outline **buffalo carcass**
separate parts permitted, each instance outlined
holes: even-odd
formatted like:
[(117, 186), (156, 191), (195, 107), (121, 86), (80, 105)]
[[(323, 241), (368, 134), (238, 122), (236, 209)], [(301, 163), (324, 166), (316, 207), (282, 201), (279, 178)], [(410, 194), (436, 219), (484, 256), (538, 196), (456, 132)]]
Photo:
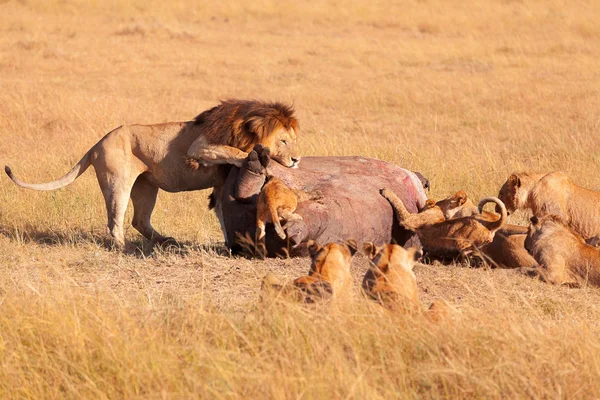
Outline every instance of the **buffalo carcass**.
[(256, 224), (256, 201), (268, 173), (281, 179), (291, 188), (302, 191), (308, 199), (299, 202), (296, 212), (304, 219), (290, 222), (287, 227), (288, 240), (282, 240), (276, 235), (272, 225), (267, 225), (266, 246), (268, 256), (283, 255), (288, 251), (290, 255), (306, 255), (306, 241), (312, 239), (322, 243), (354, 239), (361, 245), (364, 241), (379, 244), (394, 242), (404, 246), (421, 245), (413, 232), (405, 230), (397, 223), (391, 205), (378, 193), (382, 187), (391, 187), (401, 199), (410, 212), (417, 212), (424, 206), (427, 199), (424, 188), (429, 182), (421, 175), (380, 160), (362, 157), (304, 157), (297, 169), (282, 168), (278, 163), (269, 162), (267, 149), (257, 148), (258, 152), (252, 151), (241, 168), (232, 167), (224, 185), (215, 189), (211, 197), (225, 237), (226, 246), (234, 253), (253, 253)]

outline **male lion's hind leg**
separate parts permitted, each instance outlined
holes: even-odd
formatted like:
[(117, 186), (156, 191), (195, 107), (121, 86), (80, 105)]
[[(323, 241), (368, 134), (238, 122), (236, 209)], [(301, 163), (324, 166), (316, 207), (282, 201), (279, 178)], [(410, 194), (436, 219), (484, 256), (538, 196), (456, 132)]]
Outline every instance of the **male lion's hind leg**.
[(151, 217), (156, 201), (159, 188), (146, 181), (148, 180), (145, 177), (139, 176), (136, 180), (131, 190), (130, 196), (134, 209), (134, 213), (132, 221), (132, 226), (146, 238), (154, 243), (160, 244), (171, 243), (175, 243), (175, 239), (171, 237), (166, 237), (157, 232), (151, 225)]
[(112, 238), (114, 246), (119, 249), (124, 249), (125, 245), (124, 232), (123, 227), (125, 214), (133, 182), (128, 179), (122, 174), (114, 173), (106, 169), (96, 168), (98, 181), (105, 201), (107, 212), (107, 225), (109, 233)]

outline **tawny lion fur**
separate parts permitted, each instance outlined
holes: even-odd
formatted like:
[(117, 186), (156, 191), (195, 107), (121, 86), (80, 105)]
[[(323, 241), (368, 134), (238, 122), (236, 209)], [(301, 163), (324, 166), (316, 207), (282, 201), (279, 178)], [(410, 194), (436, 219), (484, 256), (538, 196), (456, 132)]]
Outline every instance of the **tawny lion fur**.
[[(470, 200), (465, 192), (461, 190), (443, 200), (437, 202), (436, 204), (440, 205), (444, 211), (444, 215), (446, 219), (453, 219), (474, 216), (479, 220), (492, 221), (498, 221), (501, 215), (487, 211), (480, 211), (478, 207)], [(500, 231), (506, 235), (525, 234), (527, 233), (527, 228), (523, 226), (508, 224), (504, 224)]]
[(561, 218), (554, 215), (550, 215), (540, 218), (532, 217), (525, 245), (541, 267), (536, 270), (542, 279), (553, 284), (575, 286), (579, 287), (588, 284), (594, 286), (600, 286), (600, 249), (585, 243), (584, 239), (572, 229), (564, 225)]
[[(527, 232), (527, 227), (510, 224), (504, 224), (502, 228), (497, 231), (491, 243), (482, 247), (481, 249), (483, 261), (493, 267), (506, 268), (526, 268), (538, 266), (533, 257), (525, 250), (524, 243)], [(480, 212), (477, 206), (476, 207), (463, 190), (457, 192), (453, 195), (437, 203), (438, 204), (444, 202), (447, 206), (442, 205), (446, 219), (460, 218), (474, 216), (477, 220), (492, 221), (497, 221), (501, 216), (492, 212), (484, 211)]]
[[(450, 202), (450, 201), (435, 202), (434, 200), (428, 199), (424, 207), (420, 211), (419, 213), (410, 213), (407, 211), (401, 215), (402, 223), (406, 228), (406, 229), (413, 230), (417, 229), (424, 225), (437, 223), (445, 220), (444, 214)], [(401, 203), (401, 200), (390, 190), (384, 187), (380, 192), (382, 196), (388, 200), (394, 209), (404, 206), (399, 206), (395, 203)], [(442, 208), (442, 204), (447, 207)], [(403, 210), (407, 210), (404, 207)]]
[[(500, 268), (534, 268), (538, 266), (537, 262), (526, 250), (524, 244), (526, 238), (526, 234), (516, 233), (506, 233), (506, 230), (503, 228), (496, 232), (492, 242), (482, 247), (481, 251), (483, 256), (483, 261), (493, 267)], [(526, 227), (520, 227), (526, 230)]]
[(277, 178), (271, 177), (263, 187), (259, 195), (257, 205), (256, 239), (259, 241), (265, 237), (267, 223), (273, 223), (277, 234), (282, 239), (286, 239), (286, 234), (279, 221), (303, 220), (301, 216), (295, 212), (298, 202), (298, 198), (294, 191), (287, 186), (284, 182)]
[(307, 244), (308, 251), (311, 258), (311, 266), (308, 275), (298, 278), (294, 281), (294, 285), (302, 290), (309, 299), (316, 297), (327, 297), (329, 293), (334, 299), (339, 299), (343, 298), (349, 301), (352, 299), (352, 277), (350, 270), (352, 259), (357, 250), (357, 243), (353, 240), (349, 240), (344, 243), (329, 243), (322, 246), (310, 239)]
[(311, 239), (307, 244), (311, 260), (311, 265), (308, 275), (300, 277), (294, 280), (292, 285), (282, 283), (272, 274), (268, 274), (263, 278), (262, 290), (271, 296), (274, 294), (292, 300), (313, 303), (319, 300), (328, 299), (352, 300), (352, 277), (350, 270), (352, 259), (357, 249), (357, 244), (353, 239), (343, 243), (331, 243), (321, 246)]
[(493, 202), (501, 208), (501, 216), (496, 222), (474, 216), (452, 219), (419, 226), (404, 223), (411, 219), (413, 214), (409, 213), (400, 199), (390, 189), (383, 189), (382, 194), (390, 203), (394, 209), (401, 225), (408, 229), (416, 232), (425, 250), (435, 256), (452, 257), (458, 254), (465, 256), (485, 245), (491, 243), (495, 234), (506, 222), (507, 214), (504, 205), (498, 198), (488, 197), (481, 200), (478, 207), (480, 211), (487, 202)]
[(519, 209), (530, 209), (534, 215), (539, 218), (549, 215), (555, 215), (566, 225), (587, 239), (600, 235), (600, 192), (590, 190), (574, 184), (564, 172), (554, 172), (546, 174), (536, 174), (523, 172), (512, 174), (501, 188), (498, 197), (504, 202), (509, 213)]
[(132, 225), (145, 237), (155, 242), (161, 243), (170, 239), (161, 235), (152, 227), (150, 220), (159, 189), (174, 192), (204, 189), (222, 185), (227, 171), (220, 168), (218, 164), (231, 164), (240, 166), (254, 145), (259, 143), (271, 149), (271, 158), (288, 167), (295, 167), (300, 159), (296, 146), (298, 124), (291, 107), (282, 104), (256, 101), (229, 100), (198, 115), (194, 121), (165, 123), (153, 125), (138, 125), (122, 126), (108, 133), (86, 153), (80, 161), (63, 177), (49, 183), (37, 184), (26, 183), (16, 178), (9, 167), (5, 167), (6, 174), (19, 186), (35, 190), (52, 190), (64, 187), (71, 183), (90, 166), (94, 167), (107, 209), (109, 232), (116, 246), (124, 246), (123, 224), (128, 201), (131, 197), (134, 209)]
[[(405, 249), (399, 245), (389, 244), (378, 247), (370, 243), (364, 243), (363, 251), (370, 261), (370, 267), (363, 278), (362, 289), (367, 296), (379, 302), (386, 307), (393, 310), (401, 310), (410, 314), (420, 314), (423, 310), (418, 298), (418, 288), (413, 270), (415, 263), (423, 254), (421, 250), (416, 248)], [(431, 306), (426, 316), (434, 320), (448, 319), (452, 314), (450, 306), (444, 301), (436, 301)]]

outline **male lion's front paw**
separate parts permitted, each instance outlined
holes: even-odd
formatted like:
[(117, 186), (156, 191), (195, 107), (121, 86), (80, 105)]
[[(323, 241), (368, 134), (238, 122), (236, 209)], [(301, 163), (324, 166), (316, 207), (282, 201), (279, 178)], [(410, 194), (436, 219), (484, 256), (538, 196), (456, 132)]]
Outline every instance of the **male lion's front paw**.
[(270, 162), (270, 148), (266, 147), (261, 144), (256, 144), (253, 151), (257, 152), (260, 162), (261, 165), (265, 168), (267, 168)]
[(242, 166), (241, 168), (244, 169), (248, 170), (257, 174), (261, 174), (265, 171), (261, 164), (258, 153), (254, 150), (249, 153), (247, 158), (243, 161)]

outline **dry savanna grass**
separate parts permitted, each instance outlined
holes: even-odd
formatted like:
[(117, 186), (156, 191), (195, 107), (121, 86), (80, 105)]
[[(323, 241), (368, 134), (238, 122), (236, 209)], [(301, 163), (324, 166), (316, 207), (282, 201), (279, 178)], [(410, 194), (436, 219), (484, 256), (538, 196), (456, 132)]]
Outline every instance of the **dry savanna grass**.
[[(301, 145), (304, 155), (366, 155), (420, 171), (431, 179), (434, 199), (463, 188), (474, 199), (495, 194), (508, 175), (515, 170), (565, 170), (580, 185), (600, 190), (600, 24), (599, 1), (371, 1), (303, 3), (262, 0), (251, 2), (134, 1), (14, 0), (0, 2), (0, 164), (9, 164), (18, 176), (30, 181), (47, 181), (63, 175), (103, 134), (122, 124), (187, 120), (226, 97), (293, 101), (302, 127)], [(553, 287), (507, 271), (475, 269), (462, 265), (419, 264), (415, 269), (424, 305), (444, 298), (459, 311), (453, 322), (434, 325), (421, 318), (392, 314), (358, 296), (358, 285), (368, 265), (363, 256), (355, 256), (356, 299), (336, 306), (303, 307), (281, 301), (259, 302), (260, 278), (269, 271), (291, 279), (308, 271), (309, 259), (248, 260), (221, 256), (222, 239), (215, 216), (207, 210), (206, 192), (161, 194), (152, 220), (157, 229), (186, 243), (186, 252), (145, 251), (126, 255), (104, 248), (105, 208), (93, 172), (89, 171), (68, 188), (54, 192), (21, 191), (4, 176), (0, 177), (0, 392), (2, 398), (517, 398), (592, 398), (600, 392), (599, 290)], [(141, 237), (129, 226), (126, 237), (143, 248)], [(524, 223), (526, 214), (511, 216), (513, 222)]]

